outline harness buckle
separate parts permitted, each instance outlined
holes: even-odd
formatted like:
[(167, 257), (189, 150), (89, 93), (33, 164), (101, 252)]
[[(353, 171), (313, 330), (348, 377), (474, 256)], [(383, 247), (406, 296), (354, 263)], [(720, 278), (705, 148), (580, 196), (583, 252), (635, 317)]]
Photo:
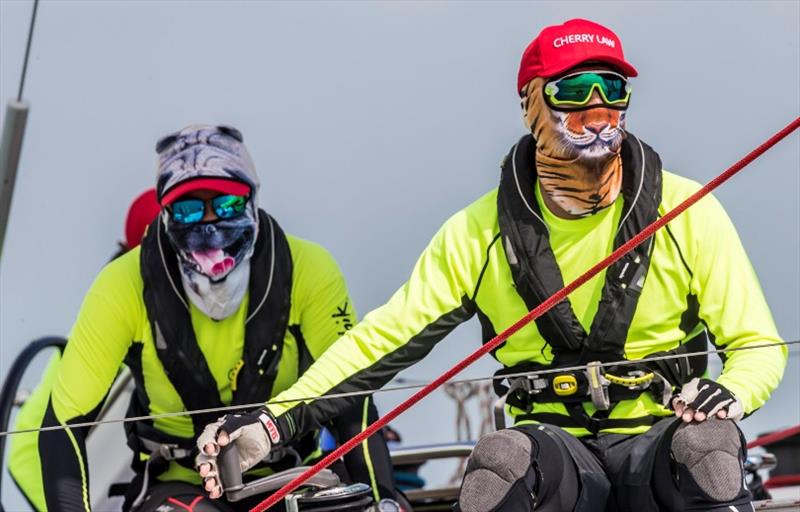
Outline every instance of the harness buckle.
[(594, 361), (587, 364), (586, 374), (588, 378), (589, 390), (593, 405), (598, 410), (604, 411), (610, 409), (610, 401), (608, 388), (611, 382), (605, 378), (600, 361)]
[(525, 403), (526, 412), (530, 412), (532, 404), (531, 398), (549, 387), (549, 382), (546, 378), (535, 376), (521, 376), (509, 380), (510, 387), (495, 403), (493, 407), (495, 429), (498, 430), (505, 428), (505, 406), (509, 397), (512, 396)]
[(170, 461), (187, 458), (191, 455), (191, 450), (184, 449), (175, 444), (161, 443), (157, 449), (157, 453), (165, 460)]
[(578, 389), (578, 383), (576, 377), (571, 374), (562, 374), (554, 377), (552, 381), (552, 386), (556, 395), (561, 396), (570, 396), (576, 393)]
[(183, 448), (180, 444), (174, 443), (166, 443), (157, 441), (140, 435), (137, 439), (140, 452), (149, 454), (150, 458), (156, 457), (167, 461), (171, 461), (188, 458), (192, 455), (192, 449)]
[(549, 381), (545, 378), (537, 376), (523, 376), (515, 379), (511, 382), (511, 386), (508, 392), (510, 394), (515, 394), (518, 398), (523, 399), (540, 393), (548, 387)]

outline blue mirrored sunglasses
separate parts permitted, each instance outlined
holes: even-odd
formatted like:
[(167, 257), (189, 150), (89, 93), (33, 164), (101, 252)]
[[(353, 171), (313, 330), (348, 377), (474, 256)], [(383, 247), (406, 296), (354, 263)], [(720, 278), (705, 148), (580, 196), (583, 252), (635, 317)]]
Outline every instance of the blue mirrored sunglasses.
[[(206, 201), (195, 198), (188, 198), (175, 201), (170, 207), (172, 218), (175, 222), (182, 224), (192, 224), (200, 222), (204, 218)], [(221, 195), (214, 198), (209, 201), (213, 210), (220, 219), (230, 219), (235, 218), (243, 214), (248, 200), (248, 196), (226, 195)]]

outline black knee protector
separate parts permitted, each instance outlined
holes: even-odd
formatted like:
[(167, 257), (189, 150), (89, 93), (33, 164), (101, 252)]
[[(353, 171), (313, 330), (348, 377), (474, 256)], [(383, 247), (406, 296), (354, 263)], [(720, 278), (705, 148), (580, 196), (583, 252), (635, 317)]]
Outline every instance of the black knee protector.
[(455, 510), (459, 512), (494, 512), (502, 510), (512, 510), (522, 512), (532, 512), (535, 502), (533, 491), (536, 483), (533, 442), (530, 437), (516, 430), (506, 429), (483, 436), (476, 445), (469, 459)]
[(676, 429), (671, 442), (671, 450), (678, 479), (678, 484), (688, 509), (706, 510), (715, 504), (735, 505), (750, 502), (750, 494), (745, 485), (743, 465), (745, 454), (745, 442), (734, 421), (711, 418), (703, 422), (683, 424)]

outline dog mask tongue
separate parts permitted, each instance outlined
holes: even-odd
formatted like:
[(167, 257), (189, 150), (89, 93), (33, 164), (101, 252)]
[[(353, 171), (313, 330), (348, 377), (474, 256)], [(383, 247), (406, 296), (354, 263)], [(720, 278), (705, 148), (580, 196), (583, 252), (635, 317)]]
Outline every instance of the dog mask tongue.
[(192, 257), (199, 265), (202, 273), (210, 277), (215, 278), (223, 275), (232, 269), (235, 264), (235, 260), (233, 257), (226, 255), (222, 249), (212, 249), (204, 251), (195, 251), (191, 252)]

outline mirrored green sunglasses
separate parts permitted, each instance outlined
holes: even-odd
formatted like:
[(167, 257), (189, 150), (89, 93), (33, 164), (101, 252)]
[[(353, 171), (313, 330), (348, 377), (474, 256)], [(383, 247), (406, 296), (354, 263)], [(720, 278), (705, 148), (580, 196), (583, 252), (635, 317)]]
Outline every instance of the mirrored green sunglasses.
[(597, 71), (583, 71), (567, 75), (546, 83), (544, 89), (545, 98), (551, 106), (558, 108), (578, 108), (586, 106), (591, 100), (593, 92), (596, 90), (602, 99), (605, 106), (616, 108), (626, 108), (631, 95), (631, 87), (625, 76), (606, 70)]
[[(180, 224), (192, 224), (200, 222), (203, 218), (205, 213), (205, 208), (207, 201), (195, 198), (188, 198), (174, 201), (170, 207), (172, 218), (174, 221)], [(235, 218), (243, 214), (248, 200), (248, 196), (226, 195), (220, 195), (210, 200), (211, 205), (216, 215), (221, 219), (230, 219)]]

